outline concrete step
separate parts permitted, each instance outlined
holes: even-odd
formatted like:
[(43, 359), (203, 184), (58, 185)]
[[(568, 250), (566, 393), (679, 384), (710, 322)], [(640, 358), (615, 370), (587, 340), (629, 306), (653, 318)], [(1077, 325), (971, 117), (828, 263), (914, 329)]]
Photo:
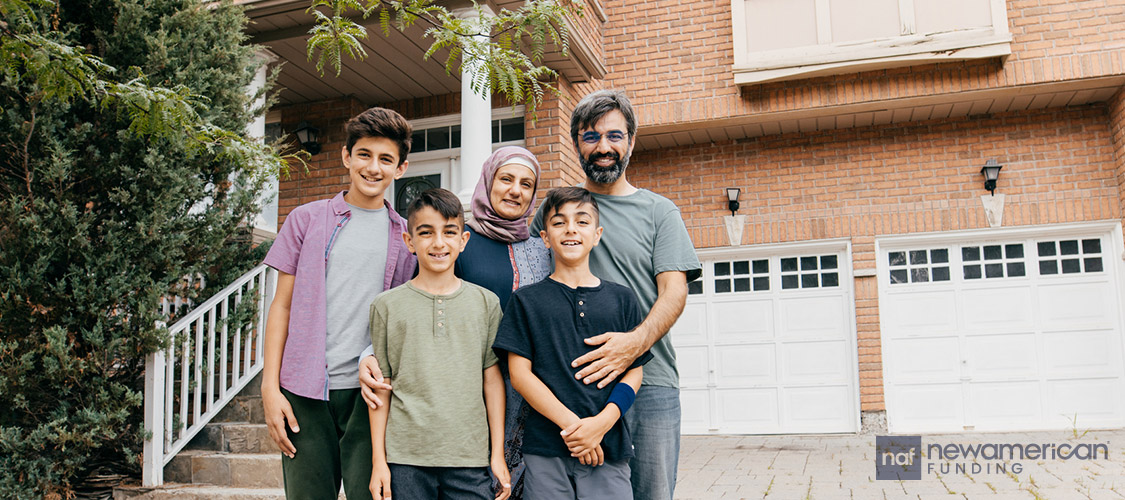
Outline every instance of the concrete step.
[(205, 426), (188, 444), (185, 449), (190, 450), (206, 450), (218, 452), (237, 453), (269, 453), (278, 451), (269, 434), (268, 427), (262, 423), (214, 422)]
[(191, 450), (180, 452), (165, 468), (165, 481), (190, 484), (204, 484), (242, 488), (279, 488), (283, 486), (281, 456), (279, 452), (263, 453), (227, 453), (204, 450)]
[(284, 490), (280, 488), (245, 488), (222, 486), (183, 484), (170, 483), (156, 489), (133, 487), (118, 488), (114, 492), (114, 500), (285, 500)]

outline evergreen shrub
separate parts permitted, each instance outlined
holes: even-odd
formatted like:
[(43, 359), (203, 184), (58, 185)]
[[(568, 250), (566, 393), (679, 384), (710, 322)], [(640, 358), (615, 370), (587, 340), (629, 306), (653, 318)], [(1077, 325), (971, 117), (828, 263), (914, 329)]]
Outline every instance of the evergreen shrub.
[[(99, 0), (53, 4), (44, 0), (0, 0), (0, 299), (0, 498), (68, 498), (99, 477), (139, 476), (143, 429), (143, 375), (145, 355), (168, 344), (167, 331), (158, 327), (161, 297), (178, 292), (199, 302), (260, 261), (262, 249), (252, 250), (247, 223), (254, 219), (263, 173), (283, 162), (269, 149), (245, 137), (245, 126), (256, 112), (246, 90), (261, 64), (243, 32), (247, 18), (237, 6), (189, 0)], [(182, 276), (205, 276), (206, 288), (177, 288)]]

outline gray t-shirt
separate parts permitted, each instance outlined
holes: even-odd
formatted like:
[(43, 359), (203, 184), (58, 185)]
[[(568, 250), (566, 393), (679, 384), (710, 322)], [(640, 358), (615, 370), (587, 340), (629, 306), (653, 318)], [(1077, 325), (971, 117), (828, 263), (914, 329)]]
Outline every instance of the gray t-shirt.
[[(628, 286), (637, 294), (643, 313), (647, 315), (659, 295), (655, 276), (665, 271), (685, 271), (690, 282), (700, 276), (701, 266), (678, 208), (669, 199), (644, 189), (638, 189), (635, 193), (623, 196), (594, 195), (599, 207), (600, 224), (604, 229), (599, 245), (593, 248), (590, 259), (590, 270), (600, 278)], [(643, 384), (679, 388), (674, 350), (668, 334), (650, 348), (655, 358), (645, 365)], [(541, 210), (536, 216), (531, 230), (536, 234), (543, 226)]]
[(358, 388), (358, 354), (369, 345), (369, 307), (374, 297), (383, 291), (386, 266), (390, 219), (386, 208), (371, 210), (350, 205), (351, 219), (338, 230), (331, 245), (326, 268), (327, 324), (326, 359), (330, 390)]

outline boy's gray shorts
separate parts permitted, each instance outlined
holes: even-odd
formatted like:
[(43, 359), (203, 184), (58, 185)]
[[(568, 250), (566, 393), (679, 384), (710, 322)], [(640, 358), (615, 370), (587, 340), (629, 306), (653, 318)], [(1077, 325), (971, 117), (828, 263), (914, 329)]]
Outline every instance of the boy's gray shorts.
[(628, 459), (614, 462), (606, 461), (603, 465), (595, 467), (580, 464), (578, 459), (570, 457), (551, 457), (525, 454), (524, 498), (538, 500), (633, 500)]

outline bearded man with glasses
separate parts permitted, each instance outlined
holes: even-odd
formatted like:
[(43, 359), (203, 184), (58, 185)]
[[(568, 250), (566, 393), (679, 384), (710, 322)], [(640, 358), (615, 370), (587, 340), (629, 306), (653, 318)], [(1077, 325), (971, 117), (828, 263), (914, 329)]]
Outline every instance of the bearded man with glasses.
[[(625, 174), (635, 142), (636, 122), (632, 107), (624, 93), (617, 91), (598, 91), (583, 97), (572, 114), (571, 135), (588, 181), (584, 187), (593, 194), (598, 203), (603, 234), (590, 256), (590, 270), (599, 278), (628, 286), (637, 294), (646, 317), (640, 326), (629, 332), (609, 332), (585, 340), (595, 349), (573, 361), (577, 378), (586, 383), (606, 387), (627, 371), (637, 357), (650, 350), (655, 357), (645, 365), (644, 378), (632, 408), (624, 417), (633, 441), (635, 456), (630, 463), (634, 500), (671, 500), (674, 490), (680, 439), (680, 415), (679, 384), (674, 351), (667, 333), (683, 311), (687, 295), (687, 283), (701, 276), (701, 267), (678, 208), (667, 198), (629, 184)], [(532, 227), (534, 233), (543, 229), (543, 215), (540, 210)]]

